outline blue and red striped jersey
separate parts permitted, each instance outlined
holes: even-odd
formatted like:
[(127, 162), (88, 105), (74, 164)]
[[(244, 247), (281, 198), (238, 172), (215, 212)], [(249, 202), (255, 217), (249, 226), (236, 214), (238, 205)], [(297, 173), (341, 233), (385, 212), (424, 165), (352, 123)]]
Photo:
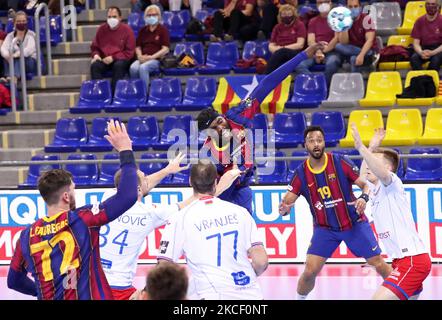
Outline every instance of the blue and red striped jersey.
[(72, 211), (65, 211), (51, 217), (45, 217), (38, 220), (22, 232), (16, 247), (16, 251), (11, 262), (11, 268), (21, 272), (26, 271), (32, 273), (36, 286), (38, 298), (48, 300), (56, 299), (71, 300), (96, 300), (113, 299), (111, 290), (101, 266), (99, 250), (99, 232), (100, 226), (108, 223), (109, 219), (104, 207), (96, 205), (92, 206), (88, 205)]
[(308, 159), (298, 166), (288, 188), (289, 191), (297, 195), (303, 195), (309, 204), (313, 217), (315, 226), (325, 227), (334, 231), (344, 231), (352, 228), (354, 222), (361, 220), (368, 220), (364, 214), (360, 215), (357, 213), (353, 205), (347, 204), (356, 200), (352, 190), (352, 186), (359, 176), (359, 170), (350, 159), (342, 155), (330, 153), (325, 153), (326, 160), (324, 166), (320, 170), (316, 171), (311, 168)]

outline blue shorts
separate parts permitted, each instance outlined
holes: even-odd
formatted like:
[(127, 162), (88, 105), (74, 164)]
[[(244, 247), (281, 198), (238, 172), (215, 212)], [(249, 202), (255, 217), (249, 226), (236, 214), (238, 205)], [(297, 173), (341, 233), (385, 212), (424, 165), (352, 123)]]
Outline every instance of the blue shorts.
[(344, 231), (334, 231), (321, 227), (315, 227), (309, 248), (307, 254), (317, 255), (326, 258), (330, 258), (333, 253), (343, 240), (356, 257), (361, 257), (368, 259), (374, 256), (381, 254), (381, 251), (369, 223), (365, 221), (360, 222), (355, 222), (352, 229)]
[(249, 186), (246, 186), (238, 188), (233, 188), (229, 189), (221, 194), (219, 197), (221, 199), (238, 205), (244, 208), (249, 211), (250, 214), (253, 215), (252, 206), (252, 191), (250, 187)]

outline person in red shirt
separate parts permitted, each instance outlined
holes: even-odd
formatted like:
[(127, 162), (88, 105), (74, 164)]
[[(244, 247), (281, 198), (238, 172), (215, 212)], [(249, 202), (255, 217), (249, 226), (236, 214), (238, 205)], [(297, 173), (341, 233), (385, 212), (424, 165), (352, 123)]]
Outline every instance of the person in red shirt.
[(360, 0), (347, 0), (347, 6), (351, 11), (353, 19), (353, 26), (347, 31), (337, 33), (339, 42), (336, 46), (336, 51), (351, 62), (351, 72), (360, 72), (362, 67), (366, 67), (371, 64), (375, 66), (379, 58), (379, 54), (377, 52), (377, 47), (375, 39), (375, 27), (368, 14), (362, 13), (362, 8)]
[(147, 90), (149, 86), (150, 73), (159, 70), (160, 64), (159, 60), (169, 52), (170, 39), (168, 30), (160, 24), (161, 16), (161, 12), (159, 7), (155, 5), (151, 5), (146, 8), (144, 18), (146, 25), (139, 32), (136, 42), (136, 48), (135, 50), (137, 59), (130, 67), (130, 74), (131, 78), (140, 78), (144, 81)]
[(131, 60), (133, 58), (135, 50), (135, 39), (132, 29), (126, 24), (121, 22), (122, 18), (121, 11), (118, 7), (110, 6), (107, 12), (107, 22), (101, 25), (98, 29), (94, 39), (91, 45), (91, 54), (92, 58), (91, 71), (91, 75), (92, 79), (102, 79), (106, 71), (112, 70), (112, 90), (114, 90), (117, 81), (125, 77), (128, 72)]
[(214, 13), (213, 23), (214, 27), (213, 34), (210, 38), (211, 41), (220, 41), (224, 31), (228, 31), (224, 36), (224, 41), (232, 41), (240, 32), (241, 28), (242, 28), (253, 22), (253, 16), (254, 8), (256, 4), (256, 0), (224, 0), (224, 9), (218, 10)]
[(304, 48), (306, 35), (306, 29), (304, 25), (297, 16), (296, 9), (292, 6), (287, 4), (280, 6), (278, 18), (280, 22), (273, 29), (269, 45), (269, 49), (272, 54), (268, 62), (266, 72), (268, 74), (274, 71), (280, 66), (294, 57)]
[(341, 56), (334, 50), (338, 40), (337, 37), (333, 31), (329, 26), (327, 22), (327, 16), (331, 8), (331, 0), (317, 0), (316, 3), (318, 10), (320, 14), (309, 21), (307, 41), (309, 46), (313, 43), (320, 42), (327, 43), (323, 50), (318, 50), (316, 53), (314, 58), (303, 61), (296, 69), (297, 73), (307, 74), (311, 73), (310, 68), (317, 64), (325, 64), (325, 69), (324, 73), (328, 84), (329, 84), (334, 73), (336, 73), (341, 65)]
[(410, 62), (413, 70), (422, 70), (422, 64), (428, 61), (430, 62), (428, 68), (430, 70), (434, 70), (439, 71), (442, 61), (442, 16), (440, 13), (441, 6), (439, 0), (426, 0), (425, 6), (426, 10), (426, 14), (422, 17), (418, 18), (414, 25), (411, 35), (415, 52), (411, 57)]

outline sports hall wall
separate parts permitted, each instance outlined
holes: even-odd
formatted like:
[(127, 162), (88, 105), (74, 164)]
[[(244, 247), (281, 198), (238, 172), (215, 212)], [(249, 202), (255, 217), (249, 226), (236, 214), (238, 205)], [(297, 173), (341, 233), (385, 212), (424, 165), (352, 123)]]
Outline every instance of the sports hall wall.
[[(312, 233), (312, 220), (309, 206), (304, 198), (300, 197), (291, 213), (283, 218), (278, 215), (278, 207), (281, 200), (286, 191), (286, 186), (252, 186), (255, 217), (259, 230), (262, 234), (271, 262), (294, 262), (303, 263)], [(9, 264), (21, 231), (29, 224), (46, 215), (46, 210), (44, 202), (37, 190), (0, 190), (0, 264)], [(442, 184), (406, 184), (406, 189), (418, 231), (428, 248), (433, 262), (442, 262)], [(182, 200), (191, 195), (191, 188), (155, 188), (145, 199), (145, 203), (172, 204)], [(155, 263), (156, 249), (159, 245), (161, 234), (161, 228), (150, 234), (143, 246), (143, 252), (140, 256), (139, 263)], [(106, 189), (76, 189), (76, 196), (77, 207), (87, 204), (99, 203)], [(328, 262), (362, 262), (365, 260), (356, 258), (342, 243)], [(124, 246), (124, 239), (106, 239), (106, 225), (100, 229), (100, 244), (104, 241), (114, 241)], [(140, 218), (133, 220), (120, 220), (130, 228), (130, 224), (143, 224), (145, 219)], [(366, 213), (371, 222), (370, 207), (370, 202), (367, 207)], [(360, 190), (354, 189), (356, 195), (360, 195)]]

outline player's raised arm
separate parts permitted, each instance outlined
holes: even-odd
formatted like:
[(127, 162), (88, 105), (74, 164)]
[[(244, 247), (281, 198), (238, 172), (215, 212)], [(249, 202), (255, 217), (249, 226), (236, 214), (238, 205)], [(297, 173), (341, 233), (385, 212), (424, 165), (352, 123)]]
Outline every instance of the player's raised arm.
[(353, 122), (351, 125), (352, 133), (354, 139), (355, 147), (359, 152), (363, 158), (366, 163), (368, 167), (379, 180), (386, 186), (390, 184), (392, 180), (391, 172), (387, 169), (386, 169), (381, 160), (374, 155), (362, 142), (362, 141), (356, 126)]
[(25, 261), (22, 254), (21, 247), (21, 243), (20, 238), (16, 244), (16, 249), (12, 258), (8, 275), (7, 280), (7, 284), (8, 288), (19, 292), (26, 295), (37, 296), (36, 283), (28, 277), (26, 269), (24, 266)]

